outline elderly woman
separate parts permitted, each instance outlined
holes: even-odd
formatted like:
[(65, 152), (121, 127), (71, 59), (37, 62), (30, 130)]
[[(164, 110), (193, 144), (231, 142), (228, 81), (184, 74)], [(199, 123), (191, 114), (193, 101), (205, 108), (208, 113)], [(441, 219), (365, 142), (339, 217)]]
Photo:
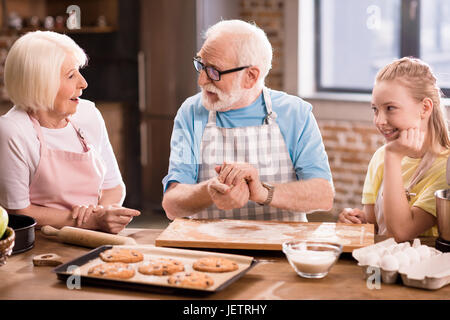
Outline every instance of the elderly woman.
[(48, 31), (37, 31), (28, 33), (17, 40), (13, 45), (6, 59), (4, 75), (5, 86), (8, 94), (14, 105), (0, 120), (0, 205), (6, 208), (9, 212), (27, 215), (36, 219), (39, 225), (51, 225), (56, 227), (73, 226), (116, 233), (123, 229), (139, 211), (121, 207), (125, 194), (125, 188), (107, 133), (104, 121), (94, 103), (79, 98), (88, 84), (78, 70), (87, 63), (87, 57), (83, 50), (68, 36)]

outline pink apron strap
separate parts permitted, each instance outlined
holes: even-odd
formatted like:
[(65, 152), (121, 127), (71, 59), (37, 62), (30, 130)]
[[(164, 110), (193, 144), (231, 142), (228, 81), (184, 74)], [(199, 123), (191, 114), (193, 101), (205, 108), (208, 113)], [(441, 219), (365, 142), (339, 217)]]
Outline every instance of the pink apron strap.
[[(29, 112), (28, 115), (32, 122), (33, 126), (35, 129), (37, 133), (41, 146), (41, 155), (43, 149), (47, 149), (46, 145), (42, 132), (41, 127), (39, 123), (36, 118), (34, 118)], [(70, 119), (71, 118), (66, 118), (67, 121), (73, 126), (82, 145), (84, 150), (84, 152), (88, 152), (90, 149), (82, 132)]]
[(90, 149), (90, 147), (89, 147), (85, 137), (84, 138), (84, 134), (82, 131), (75, 123), (71, 121), (69, 117), (65, 119), (74, 127), (74, 128), (81, 143), (83, 147), (85, 152), (89, 151)]
[(29, 113), (28, 114), (28, 115), (37, 134), (39, 142), (40, 142), (40, 148), (41, 154), (43, 154), (43, 150), (45, 150), (47, 149), (40, 125), (38, 121)]

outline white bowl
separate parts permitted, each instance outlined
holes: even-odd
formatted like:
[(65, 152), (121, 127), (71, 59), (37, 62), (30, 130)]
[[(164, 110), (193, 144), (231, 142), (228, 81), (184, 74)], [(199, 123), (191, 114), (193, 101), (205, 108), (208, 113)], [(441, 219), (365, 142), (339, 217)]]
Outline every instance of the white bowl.
[(290, 264), (298, 275), (305, 278), (322, 278), (326, 276), (334, 264), (338, 259), (342, 251), (342, 245), (337, 243), (331, 243), (295, 240), (283, 242), (282, 248)]

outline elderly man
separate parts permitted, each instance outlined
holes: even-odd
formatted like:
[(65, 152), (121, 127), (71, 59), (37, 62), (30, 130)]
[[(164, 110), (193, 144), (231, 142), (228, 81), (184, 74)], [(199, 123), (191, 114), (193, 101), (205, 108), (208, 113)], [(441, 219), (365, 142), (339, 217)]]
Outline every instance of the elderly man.
[(272, 48), (263, 30), (252, 24), (237, 20), (220, 21), (207, 30), (205, 43), (192, 62), (199, 73), (198, 83), (202, 92), (187, 99), (180, 108), (175, 119), (171, 143), (171, 152), (168, 175), (163, 179), (164, 195), (162, 204), (169, 219), (179, 217), (306, 221), (306, 213), (318, 210), (331, 210), (334, 194), (328, 160), (317, 124), (311, 110), (312, 106), (299, 98), (282, 92), (267, 89), (264, 85), (264, 80), (271, 68)]

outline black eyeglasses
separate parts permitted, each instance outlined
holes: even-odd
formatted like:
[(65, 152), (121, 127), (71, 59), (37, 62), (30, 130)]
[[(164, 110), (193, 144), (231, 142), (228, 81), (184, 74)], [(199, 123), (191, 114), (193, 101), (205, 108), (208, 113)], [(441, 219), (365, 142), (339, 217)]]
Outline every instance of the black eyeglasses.
[(214, 81), (218, 81), (221, 79), (221, 75), (225, 74), (239, 71), (249, 67), (251, 66), (245, 66), (231, 69), (223, 71), (220, 71), (215, 68), (211, 66), (206, 66), (200, 61), (199, 57), (194, 57), (193, 59), (193, 63), (196, 70), (199, 74), (202, 70), (205, 70), (208, 77), (210, 79)]

